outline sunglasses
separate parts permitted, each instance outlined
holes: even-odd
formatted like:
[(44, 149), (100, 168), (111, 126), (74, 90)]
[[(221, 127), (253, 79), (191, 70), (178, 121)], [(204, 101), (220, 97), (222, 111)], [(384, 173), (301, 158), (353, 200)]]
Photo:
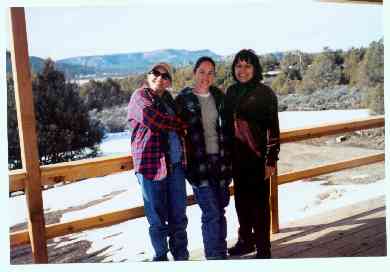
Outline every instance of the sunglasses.
[(162, 73), (155, 69), (153, 69), (153, 70), (148, 73), (150, 74), (154, 74), (152, 75), (156, 77), (156, 78), (160, 76), (161, 76), (162, 79), (167, 80), (171, 80), (171, 75), (170, 77), (169, 73)]

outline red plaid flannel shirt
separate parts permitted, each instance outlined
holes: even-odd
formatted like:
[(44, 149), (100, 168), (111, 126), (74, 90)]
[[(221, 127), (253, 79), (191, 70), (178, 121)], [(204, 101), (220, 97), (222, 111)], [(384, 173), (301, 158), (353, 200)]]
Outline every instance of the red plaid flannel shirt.
[[(131, 147), (135, 171), (143, 175), (146, 179), (155, 180), (160, 180), (165, 178), (168, 174), (169, 161), (168, 150), (167, 132), (171, 131), (175, 131), (179, 132), (184, 130), (185, 126), (183, 122), (178, 118), (167, 113), (165, 108), (160, 101), (162, 100), (150, 89), (146, 87), (141, 87), (132, 94), (128, 107), (128, 119), (132, 128), (131, 143)], [(168, 99), (173, 99), (169, 93), (165, 91), (164, 96), (169, 96)], [(185, 168), (185, 160), (182, 160), (183, 166)]]

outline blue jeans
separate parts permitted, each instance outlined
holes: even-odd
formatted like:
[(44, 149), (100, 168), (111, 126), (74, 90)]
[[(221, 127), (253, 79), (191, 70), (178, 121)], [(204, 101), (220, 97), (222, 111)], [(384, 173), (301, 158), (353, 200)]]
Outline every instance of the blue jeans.
[(167, 239), (169, 236), (169, 249), (175, 260), (188, 260), (189, 256), (187, 248), (188, 241), (186, 229), (188, 221), (186, 215), (186, 192), (184, 172), (181, 166), (178, 163), (173, 169), (171, 174), (164, 179), (156, 181), (145, 179), (142, 174), (136, 173), (140, 185), (141, 185), (144, 203), (145, 214), (149, 224), (149, 233), (152, 245), (155, 251), (155, 257), (158, 258), (166, 256), (168, 252), (168, 244)]
[(222, 259), (226, 258), (227, 244), (226, 240), (227, 232), (227, 225), (225, 215), (225, 208), (228, 204), (230, 199), (228, 185), (221, 185), (217, 182), (210, 182), (208, 186), (193, 187), (194, 195), (197, 202), (202, 212), (201, 220), (202, 222), (202, 233), (206, 259)]

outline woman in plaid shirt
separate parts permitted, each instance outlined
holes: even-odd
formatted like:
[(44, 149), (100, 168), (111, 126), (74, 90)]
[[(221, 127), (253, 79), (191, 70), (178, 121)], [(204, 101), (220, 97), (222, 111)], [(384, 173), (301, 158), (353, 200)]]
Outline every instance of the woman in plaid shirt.
[(184, 173), (185, 157), (182, 139), (186, 126), (176, 115), (176, 111), (173, 99), (167, 90), (172, 85), (171, 67), (165, 63), (155, 64), (147, 75), (146, 83), (134, 92), (130, 100), (128, 108), (128, 118), (132, 129), (131, 146), (135, 172), (142, 189), (145, 213), (150, 226), (149, 233), (155, 253), (152, 261), (167, 261), (168, 248), (175, 260), (187, 260), (189, 256), (187, 248), (187, 242), (186, 191)]

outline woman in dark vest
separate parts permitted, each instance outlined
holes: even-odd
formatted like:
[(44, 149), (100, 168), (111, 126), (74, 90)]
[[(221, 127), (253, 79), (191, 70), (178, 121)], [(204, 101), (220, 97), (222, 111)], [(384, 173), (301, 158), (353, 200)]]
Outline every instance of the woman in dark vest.
[(232, 146), (233, 158), (233, 172), (235, 205), (239, 223), (238, 240), (236, 244), (228, 250), (230, 256), (243, 255), (257, 250), (256, 258), (271, 258), (270, 229), (270, 217), (269, 196), (270, 190), (269, 177), (274, 173), (280, 147), (279, 140), (279, 128), (277, 98), (273, 91), (267, 86), (261, 83), (262, 77), (262, 70), (257, 55), (251, 50), (244, 49), (236, 54), (232, 64), (232, 74), (236, 83), (230, 86), (227, 90), (225, 102), (226, 115), (230, 132), (233, 136)]
[(215, 77), (215, 63), (210, 57), (201, 57), (196, 63), (193, 70), (194, 76), (194, 86), (183, 89), (176, 99), (177, 110), (178, 115), (188, 126), (187, 133), (185, 137), (188, 163), (185, 176), (192, 186), (196, 200), (202, 212), (202, 233), (206, 260), (225, 259), (227, 254), (227, 245), (226, 241), (227, 229), (225, 214), (225, 208), (229, 202), (229, 193), (228, 186), (231, 180), (231, 156), (227, 148), (228, 141), (226, 123), (224, 113), (224, 95), (222, 91), (212, 85)]

